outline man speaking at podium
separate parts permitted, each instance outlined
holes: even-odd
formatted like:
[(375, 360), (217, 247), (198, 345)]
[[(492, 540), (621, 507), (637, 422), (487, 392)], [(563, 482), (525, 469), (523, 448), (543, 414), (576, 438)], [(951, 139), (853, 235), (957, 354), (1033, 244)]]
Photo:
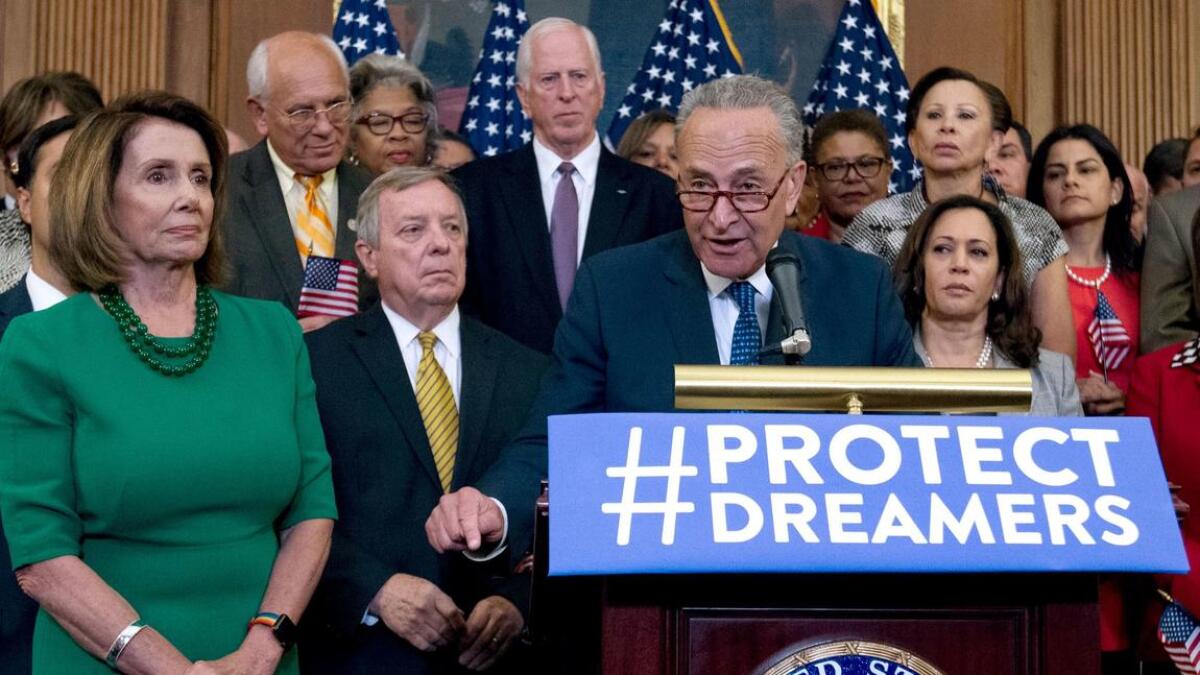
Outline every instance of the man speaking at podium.
[[(784, 230), (784, 220), (799, 200), (805, 177), (799, 113), (790, 98), (773, 83), (753, 76), (738, 76), (706, 82), (683, 98), (676, 129), (680, 173), (678, 197), (687, 229), (595, 256), (581, 266), (566, 312), (555, 336), (554, 361), (521, 434), (476, 486), (445, 495), (425, 523), (430, 544), (439, 551), (489, 548), (507, 532), (511, 547), (528, 546), (539, 479), (546, 477), (548, 415), (594, 412), (672, 411), (675, 364), (734, 364), (783, 363), (783, 356), (761, 355), (785, 338), (780, 295), (801, 306), (804, 317), (788, 317), (791, 324), (805, 324), (812, 343), (803, 363), (822, 366), (920, 366), (888, 269), (880, 259)], [(767, 255), (776, 247), (798, 261), (796, 288), (775, 289), (767, 277)], [(494, 500), (506, 505), (507, 521)]]

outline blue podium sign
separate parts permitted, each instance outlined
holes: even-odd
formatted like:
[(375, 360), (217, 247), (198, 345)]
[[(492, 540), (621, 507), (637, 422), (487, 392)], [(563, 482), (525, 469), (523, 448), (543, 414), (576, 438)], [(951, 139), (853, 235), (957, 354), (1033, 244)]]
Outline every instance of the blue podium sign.
[(550, 575), (649, 573), (792, 572), (952, 572), (1093, 571), (1184, 572), (1189, 568), (1149, 421), (1139, 418), (1081, 418), (881, 416), (721, 413), (622, 413), (556, 416), (549, 419)]

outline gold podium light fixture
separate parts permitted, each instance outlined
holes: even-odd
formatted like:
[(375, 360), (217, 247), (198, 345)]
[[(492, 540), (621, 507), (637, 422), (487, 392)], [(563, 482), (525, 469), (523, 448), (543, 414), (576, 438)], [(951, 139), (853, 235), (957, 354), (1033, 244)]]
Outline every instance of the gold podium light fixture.
[(675, 408), (684, 410), (834, 411), (839, 412), (950, 413), (1029, 412), (1032, 398), (1031, 371), (1016, 369), (897, 368), (675, 365)]

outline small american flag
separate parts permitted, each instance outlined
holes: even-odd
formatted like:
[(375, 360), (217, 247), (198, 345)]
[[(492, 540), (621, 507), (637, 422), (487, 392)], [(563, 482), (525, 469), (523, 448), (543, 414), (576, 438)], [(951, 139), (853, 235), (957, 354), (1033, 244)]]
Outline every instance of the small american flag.
[(495, 1), (480, 54), (480, 58), (470, 85), (466, 107), (459, 130), (479, 155), (492, 156), (522, 147), (532, 139), (532, 123), (524, 114), (516, 93), (516, 55), (520, 41), (530, 25), (521, 0)]
[(743, 72), (742, 59), (716, 0), (671, 0), (632, 83), (628, 87), (622, 102), (609, 127), (607, 138), (612, 145), (618, 145), (629, 124), (643, 112), (660, 109), (676, 112), (685, 94), (701, 84), (719, 77), (729, 77)]
[(1158, 633), (1166, 651), (1173, 661), (1181, 674), (1188, 675), (1200, 675), (1200, 626), (1192, 615), (1176, 602), (1170, 602), (1164, 611), (1159, 622)]
[(888, 133), (893, 167), (889, 188), (892, 194), (910, 191), (922, 172), (908, 146), (905, 128), (906, 109), (910, 91), (896, 54), (869, 0), (847, 0), (840, 17), (836, 32), (803, 111), (805, 125), (813, 126), (822, 115), (830, 112), (858, 108), (874, 112), (880, 119)]
[(358, 290), (357, 267), (356, 262), (311, 255), (307, 260), (297, 315), (301, 317), (319, 315), (341, 317), (353, 315), (358, 311)]
[(1088, 327), (1088, 335), (1097, 359), (1105, 371), (1118, 368), (1130, 352), (1131, 340), (1122, 323), (1103, 292), (1097, 292), (1097, 303), (1092, 320)]
[(359, 59), (370, 54), (380, 54), (394, 56), (404, 56), (388, 12), (386, 0), (343, 0), (340, 5), (338, 15), (333, 28), (333, 38), (351, 66)]

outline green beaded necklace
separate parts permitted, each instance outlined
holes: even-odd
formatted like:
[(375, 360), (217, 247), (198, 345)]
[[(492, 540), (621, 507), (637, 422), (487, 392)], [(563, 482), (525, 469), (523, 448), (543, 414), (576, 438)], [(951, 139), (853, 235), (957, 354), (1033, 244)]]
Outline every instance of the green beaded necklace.
[(213, 341), (218, 315), (217, 304), (207, 286), (201, 285), (197, 288), (195, 304), (196, 318), (194, 333), (182, 345), (174, 346), (164, 343), (161, 338), (152, 335), (115, 285), (110, 285), (97, 293), (102, 305), (115, 321), (124, 339), (136, 356), (150, 368), (166, 376), (178, 377), (193, 373), (208, 359)]

